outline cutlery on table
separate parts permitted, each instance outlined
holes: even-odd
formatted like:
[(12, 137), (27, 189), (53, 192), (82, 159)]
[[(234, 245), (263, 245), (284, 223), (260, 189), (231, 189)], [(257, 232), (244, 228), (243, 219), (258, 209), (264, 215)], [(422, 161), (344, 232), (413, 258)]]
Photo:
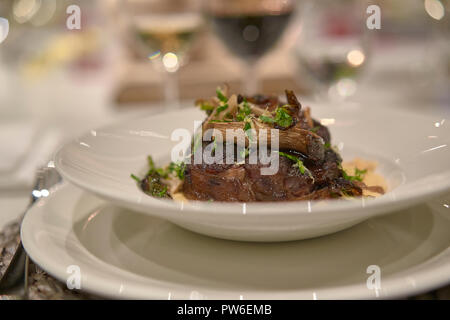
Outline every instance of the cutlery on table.
[[(6, 226), (4, 238), (0, 243), (0, 259), (4, 256), (10, 256), (10, 259), (4, 259), (0, 260), (0, 298), (8, 299), (7, 294), (13, 290), (21, 281), (23, 284), (25, 298), (27, 291), (28, 258), (23, 248), (20, 237), (20, 223), (30, 207), (39, 199), (48, 196), (50, 188), (63, 180), (54, 167), (53, 162), (49, 162), (47, 166), (43, 167), (37, 171), (34, 187), (31, 193), (31, 197), (30, 202), (22, 217)], [(5, 262), (1, 260), (10, 260)]]

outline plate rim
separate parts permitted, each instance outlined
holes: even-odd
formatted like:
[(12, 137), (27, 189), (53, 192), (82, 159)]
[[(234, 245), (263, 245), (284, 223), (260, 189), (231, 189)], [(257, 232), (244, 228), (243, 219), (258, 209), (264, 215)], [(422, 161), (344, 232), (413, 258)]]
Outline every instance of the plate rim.
[[(398, 209), (403, 208), (417, 204), (435, 195), (439, 195), (450, 190), (450, 167), (449, 170), (434, 174), (435, 178), (432, 188), (409, 188), (408, 192), (395, 193), (395, 190), (378, 199), (362, 199), (357, 201), (327, 200), (333, 202), (332, 206), (323, 207), (315, 206), (315, 201), (295, 201), (295, 203), (285, 203), (281, 206), (277, 206), (277, 217), (307, 215), (313, 212), (317, 214), (352, 212), (359, 211), (363, 208), (373, 210), (367, 217), (371, 217), (384, 212), (386, 207)], [(168, 214), (176, 214), (182, 211), (196, 214), (200, 216), (206, 214), (216, 216), (240, 216), (243, 212), (243, 203), (210, 203), (199, 201), (191, 201), (181, 204), (172, 200), (157, 199), (147, 196), (135, 199), (117, 190), (97, 188), (92, 185), (84, 183), (82, 179), (71, 174), (67, 166), (63, 164), (64, 154), (72, 144), (89, 135), (91, 130), (61, 145), (54, 154), (54, 161), (56, 168), (64, 178), (81, 188), (108, 200), (124, 203), (136, 210), (139, 205), (143, 213), (149, 209), (161, 209), (166, 210)], [(280, 202), (265, 202), (261, 203), (247, 202), (245, 206), (246, 213), (261, 216), (269, 216), (273, 214), (273, 206)], [(120, 120), (96, 129), (98, 131), (105, 130), (139, 120), (143, 118), (148, 119), (157, 116), (164, 116), (175, 111), (170, 111), (163, 113), (153, 114), (143, 117)], [(413, 117), (420, 118), (434, 119), (431, 115), (423, 116), (407, 110), (393, 110), (382, 106), (381, 109), (400, 115), (407, 114)], [(185, 112), (198, 109), (191, 107), (181, 110)], [(142, 191), (139, 196), (145, 195)], [(356, 201), (361, 204), (355, 205)]]
[[(344, 300), (348, 299), (394, 299), (419, 294), (450, 283), (450, 246), (427, 260), (383, 278), (381, 291), (374, 294), (372, 290), (368, 290), (363, 284), (357, 284), (320, 288), (311, 293), (308, 289), (298, 290), (282, 290), (278, 289), (269, 291), (255, 290), (248, 292), (243, 291), (244, 295), (252, 295), (247, 299), (300, 299), (309, 299), (304, 297), (310, 295), (310, 299), (319, 298)], [(50, 274), (64, 283), (67, 276), (64, 263), (51, 255), (51, 250), (43, 250), (34, 241), (31, 232), (44, 223), (38, 221), (44, 212), (45, 206), (61, 193), (75, 190), (81, 194), (87, 192), (67, 182), (63, 182), (50, 190), (50, 194), (47, 198), (39, 200), (30, 210), (24, 218), (21, 228), (21, 237), (25, 250), (32, 260)], [(125, 299), (156, 299), (165, 300), (169, 296), (163, 286), (149, 288), (149, 284), (131, 284), (127, 290), (128, 296), (116, 291), (119, 280), (115, 279), (108, 279), (101, 275), (89, 275), (90, 280), (87, 285), (83, 284), (82, 290), (103, 297)], [(149, 278), (142, 275), (137, 275), (131, 272), (109, 264), (101, 260), (93, 254), (78, 241), (82, 248), (83, 254), (88, 254), (89, 258), (99, 265), (99, 270), (103, 267), (110, 268), (105, 272), (110, 274), (111, 270), (116, 270), (133, 276), (137, 279), (148, 279), (170, 285), (170, 283)], [(208, 288), (208, 294), (223, 295), (225, 290), (212, 290)], [(206, 299), (224, 299), (219, 297), (206, 297)], [(423, 266), (423, 270), (413, 270)], [(63, 215), (62, 211), (57, 213), (52, 214)], [(98, 198), (99, 202), (104, 201)], [(64, 250), (68, 249), (64, 245)]]

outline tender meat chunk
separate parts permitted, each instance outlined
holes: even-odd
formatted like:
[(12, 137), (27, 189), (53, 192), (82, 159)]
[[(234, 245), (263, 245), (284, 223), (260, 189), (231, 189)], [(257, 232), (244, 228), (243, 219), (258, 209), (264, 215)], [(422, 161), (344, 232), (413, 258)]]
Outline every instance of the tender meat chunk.
[[(188, 199), (199, 200), (230, 201), (240, 201), (244, 202), (253, 201), (274, 201), (308, 199), (329, 198), (339, 192), (339, 188), (346, 183), (346, 179), (341, 179), (341, 171), (339, 167), (340, 158), (332, 149), (328, 149), (325, 154), (325, 158), (321, 163), (308, 160), (302, 155), (289, 150), (284, 150), (304, 160), (305, 166), (310, 170), (312, 177), (307, 174), (302, 174), (293, 161), (283, 156), (279, 156), (279, 171), (273, 175), (262, 175), (260, 169), (270, 165), (256, 164), (249, 164), (248, 160), (243, 164), (222, 165), (218, 164), (192, 164), (186, 166), (185, 179), (183, 187), (183, 192)], [(348, 192), (356, 193), (356, 190)]]
[(313, 119), (313, 128), (314, 132), (318, 135), (323, 139), (325, 143), (330, 143), (331, 141), (331, 136), (329, 131), (327, 127), (322, 125), (321, 124), (319, 121)]

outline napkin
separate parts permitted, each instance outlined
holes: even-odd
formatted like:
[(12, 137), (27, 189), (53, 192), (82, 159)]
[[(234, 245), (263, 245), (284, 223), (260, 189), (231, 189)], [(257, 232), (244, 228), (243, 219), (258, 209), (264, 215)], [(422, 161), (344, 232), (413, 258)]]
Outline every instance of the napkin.
[(37, 168), (47, 163), (51, 158), (52, 154), (60, 143), (61, 133), (56, 129), (42, 129), (33, 121), (21, 120), (17, 121), (0, 124), (0, 189), (4, 189), (27, 188), (32, 186), (35, 176), (35, 172)]

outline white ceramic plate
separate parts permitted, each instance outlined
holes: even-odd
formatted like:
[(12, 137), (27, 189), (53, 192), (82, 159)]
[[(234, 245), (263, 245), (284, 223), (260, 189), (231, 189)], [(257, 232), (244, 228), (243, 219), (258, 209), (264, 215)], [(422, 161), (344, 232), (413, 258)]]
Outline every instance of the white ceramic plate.
[(58, 169), (66, 179), (79, 186), (119, 205), (137, 211), (163, 218), (191, 230), (208, 235), (227, 239), (257, 241), (277, 241), (302, 239), (331, 233), (349, 227), (376, 215), (417, 204), (436, 194), (450, 189), (450, 128), (444, 119), (426, 117), (403, 111), (379, 108), (375, 109), (352, 105), (339, 106), (312, 106), (313, 116), (331, 123), (332, 142), (340, 147), (344, 159), (349, 160), (356, 156), (379, 161), (379, 173), (384, 175), (390, 186), (389, 193), (377, 199), (334, 200), (318, 202), (310, 201), (293, 202), (232, 204), (199, 202), (179, 203), (169, 200), (162, 200), (145, 195), (130, 177), (130, 172), (143, 176), (147, 169), (146, 155), (152, 155), (159, 166), (169, 163), (171, 148), (178, 143), (170, 140), (171, 132), (178, 127), (193, 130), (194, 120), (202, 120), (205, 114), (195, 109), (187, 109), (123, 122), (90, 132), (64, 146), (56, 155), (55, 162)]
[[(64, 282), (68, 278), (67, 268), (72, 265), (79, 266), (81, 274), (81, 289), (106, 297), (121, 298), (189, 299), (316, 299), (383, 298), (404, 297), (442, 286), (450, 281), (450, 196), (382, 217), (373, 218), (345, 231), (319, 238), (294, 242), (268, 243), (237, 242), (206, 237), (180, 228), (161, 219), (116, 207), (69, 184), (63, 184), (52, 190), (50, 196), (38, 202), (28, 213), (22, 225), (22, 238), (25, 249), (32, 259), (48, 272)], [(378, 291), (367, 289), (367, 268), (370, 264), (379, 266), (381, 273), (381, 287)]]

